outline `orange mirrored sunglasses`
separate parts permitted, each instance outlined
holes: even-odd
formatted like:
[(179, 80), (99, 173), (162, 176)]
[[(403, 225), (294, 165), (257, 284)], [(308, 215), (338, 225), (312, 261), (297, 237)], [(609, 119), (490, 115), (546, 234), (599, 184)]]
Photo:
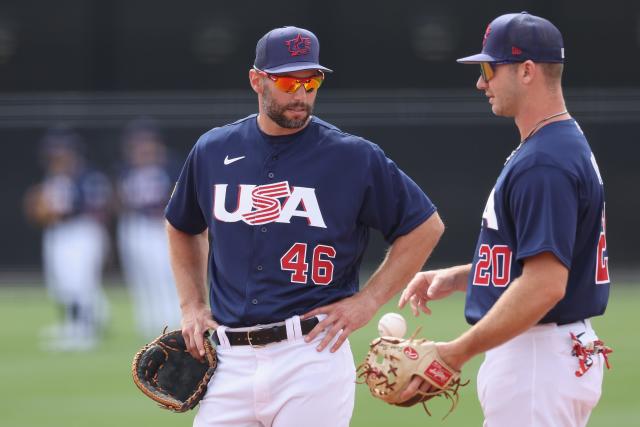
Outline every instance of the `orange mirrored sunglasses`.
[(482, 77), (485, 82), (488, 82), (494, 77), (495, 71), (493, 67), (493, 64), (488, 62), (482, 62), (480, 63), (481, 75)]
[(481, 70), (481, 75), (484, 81), (488, 82), (494, 77), (496, 68), (497, 65), (512, 64), (519, 63), (523, 61), (502, 61), (500, 62), (483, 62), (479, 63)]
[(318, 74), (307, 78), (300, 78), (289, 76), (276, 75), (265, 72), (254, 67), (257, 72), (273, 81), (275, 86), (280, 90), (287, 93), (295, 93), (302, 85), (307, 93), (309, 93), (318, 89), (322, 85), (324, 78), (324, 73), (318, 69)]

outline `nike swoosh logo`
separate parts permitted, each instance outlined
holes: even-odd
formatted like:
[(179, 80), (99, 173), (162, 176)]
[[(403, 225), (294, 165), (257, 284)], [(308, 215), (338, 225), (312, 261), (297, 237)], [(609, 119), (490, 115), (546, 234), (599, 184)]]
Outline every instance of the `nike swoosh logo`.
[(227, 155), (224, 160), (224, 165), (228, 165), (242, 159), (246, 157), (247, 156), (242, 156), (233, 158), (229, 158), (228, 155)]

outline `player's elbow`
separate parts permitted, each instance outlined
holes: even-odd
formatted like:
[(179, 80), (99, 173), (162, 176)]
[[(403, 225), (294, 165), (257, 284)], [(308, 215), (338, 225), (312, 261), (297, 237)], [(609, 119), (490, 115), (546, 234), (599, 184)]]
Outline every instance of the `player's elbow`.
[(532, 300), (532, 305), (535, 306), (537, 305), (540, 309), (540, 314), (547, 313), (559, 304), (563, 299), (566, 293), (566, 287), (559, 283), (552, 283), (554, 284), (547, 283), (544, 288), (543, 292), (540, 292), (537, 298), (537, 303)]
[(430, 254), (438, 243), (445, 230), (445, 227), (437, 212), (436, 212), (420, 226), (418, 227), (416, 235), (415, 244), (413, 245), (413, 249), (421, 253)]
[(435, 234), (436, 233), (438, 237), (438, 239), (443, 235), (445, 230), (445, 226), (443, 222), (437, 213), (434, 214), (437, 215), (436, 220), (437, 218)]
[(525, 259), (522, 277), (534, 283), (538, 291), (538, 295), (544, 299), (545, 305), (552, 307), (565, 297), (568, 278), (568, 269), (552, 252), (544, 252)]
[(550, 305), (554, 305), (561, 301), (565, 297), (566, 293), (566, 281), (559, 279), (550, 284), (547, 288), (546, 296), (549, 298)]
[(431, 216), (425, 223), (426, 228), (425, 232), (434, 243), (438, 242), (445, 230), (445, 226), (443, 222), (437, 212), (434, 212)]

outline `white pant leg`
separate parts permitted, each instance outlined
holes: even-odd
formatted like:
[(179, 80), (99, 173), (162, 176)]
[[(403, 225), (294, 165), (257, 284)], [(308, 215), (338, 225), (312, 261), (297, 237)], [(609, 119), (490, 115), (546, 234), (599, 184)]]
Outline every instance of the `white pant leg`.
[(45, 285), (48, 293), (50, 297), (59, 303), (64, 304), (63, 292), (63, 288), (57, 273), (59, 269), (57, 267), (55, 263), (59, 237), (54, 228), (49, 228), (44, 231), (42, 241), (42, 261)]
[(271, 380), (268, 384), (270, 396), (261, 412), (265, 426), (282, 427), (296, 426), (315, 427), (348, 427), (353, 412), (355, 392), (355, 367), (349, 341), (345, 341), (336, 353), (330, 353), (329, 349), (335, 340), (322, 352), (317, 352), (316, 348), (324, 336), (319, 336), (312, 342), (307, 344), (301, 339), (292, 344), (296, 349), (296, 354), (284, 348), (277, 352), (272, 359), (273, 364)]
[(81, 313), (80, 321), (86, 322), (89, 329), (102, 326), (107, 320), (109, 311), (108, 302), (102, 288), (102, 272), (106, 250), (107, 240), (106, 233), (102, 225), (89, 218), (79, 217), (54, 225), (45, 231), (43, 243), (45, 271), (49, 290), (54, 298), (59, 302), (66, 305), (76, 304)]
[(285, 427), (294, 426), (317, 427), (341, 427), (349, 425), (354, 405), (355, 387), (355, 366), (348, 341), (335, 353), (331, 353), (326, 349), (320, 353), (315, 350), (322, 336), (307, 345), (299, 333), (298, 325), (298, 334), (289, 340), (259, 348), (244, 346), (218, 346), (220, 360), (219, 367), (211, 382), (205, 398), (201, 401), (199, 410), (194, 422), (194, 427), (217, 426), (246, 426)]
[(145, 285), (146, 281), (144, 274), (146, 272), (140, 266), (144, 257), (144, 247), (145, 243), (144, 234), (141, 233), (134, 216), (126, 215), (120, 218), (118, 224), (118, 245), (121, 265), (129, 292), (133, 303), (133, 309), (134, 319), (139, 333), (143, 336), (147, 338), (158, 334), (158, 330), (154, 330), (151, 314), (152, 307), (151, 302), (152, 296)]
[(217, 347), (218, 366), (216, 371), (209, 383), (207, 391), (199, 406), (193, 425), (195, 427), (259, 427), (260, 423), (256, 420), (253, 386), (254, 379), (256, 375), (257, 363), (255, 351), (249, 346), (225, 347), (221, 345)]
[(158, 335), (164, 327), (177, 328), (180, 324), (180, 314), (177, 293), (172, 275), (168, 253), (168, 245), (163, 220), (132, 214), (121, 217), (118, 226), (118, 239), (121, 261), (126, 280), (134, 303), (134, 315), (139, 332), (145, 336), (152, 337)]
[(147, 257), (144, 259), (145, 269), (149, 272), (148, 277), (150, 290), (154, 296), (154, 303), (153, 312), (154, 326), (161, 327), (168, 326), (172, 329), (179, 328), (181, 317), (180, 313), (178, 296), (170, 264), (168, 244), (168, 240), (163, 220), (157, 219), (147, 219), (145, 226), (148, 241), (150, 246)]
[(600, 399), (603, 373), (603, 363), (602, 356), (594, 357), (594, 365), (583, 377), (576, 377), (575, 372), (578, 368), (578, 359), (571, 355), (572, 345), (570, 331), (577, 334), (585, 331), (595, 339), (595, 335), (588, 321), (560, 326), (553, 324), (537, 326), (502, 345), (488, 352), (478, 374), (478, 394), (485, 418), (484, 427), (510, 427), (516, 425), (524, 427), (582, 427), (586, 425), (592, 410)]

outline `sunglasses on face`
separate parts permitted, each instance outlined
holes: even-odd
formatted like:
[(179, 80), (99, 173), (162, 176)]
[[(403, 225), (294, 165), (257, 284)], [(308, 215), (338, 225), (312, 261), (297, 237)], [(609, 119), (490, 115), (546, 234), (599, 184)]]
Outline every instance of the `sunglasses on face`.
[(481, 71), (481, 75), (485, 83), (487, 83), (494, 77), (496, 68), (497, 65), (508, 64), (514, 64), (520, 62), (508, 61), (504, 61), (500, 62), (483, 62), (479, 63)]
[(306, 78), (300, 78), (289, 76), (285, 76), (270, 74), (258, 69), (254, 68), (259, 74), (268, 78), (273, 81), (275, 86), (280, 90), (287, 93), (295, 93), (303, 85), (306, 92), (310, 93), (318, 89), (322, 85), (324, 78), (324, 73), (318, 69), (319, 74)]
[(482, 62), (478, 65), (480, 65), (482, 79), (483, 79), (485, 83), (487, 83), (494, 77), (495, 71), (494, 66), (492, 63), (488, 62)]

